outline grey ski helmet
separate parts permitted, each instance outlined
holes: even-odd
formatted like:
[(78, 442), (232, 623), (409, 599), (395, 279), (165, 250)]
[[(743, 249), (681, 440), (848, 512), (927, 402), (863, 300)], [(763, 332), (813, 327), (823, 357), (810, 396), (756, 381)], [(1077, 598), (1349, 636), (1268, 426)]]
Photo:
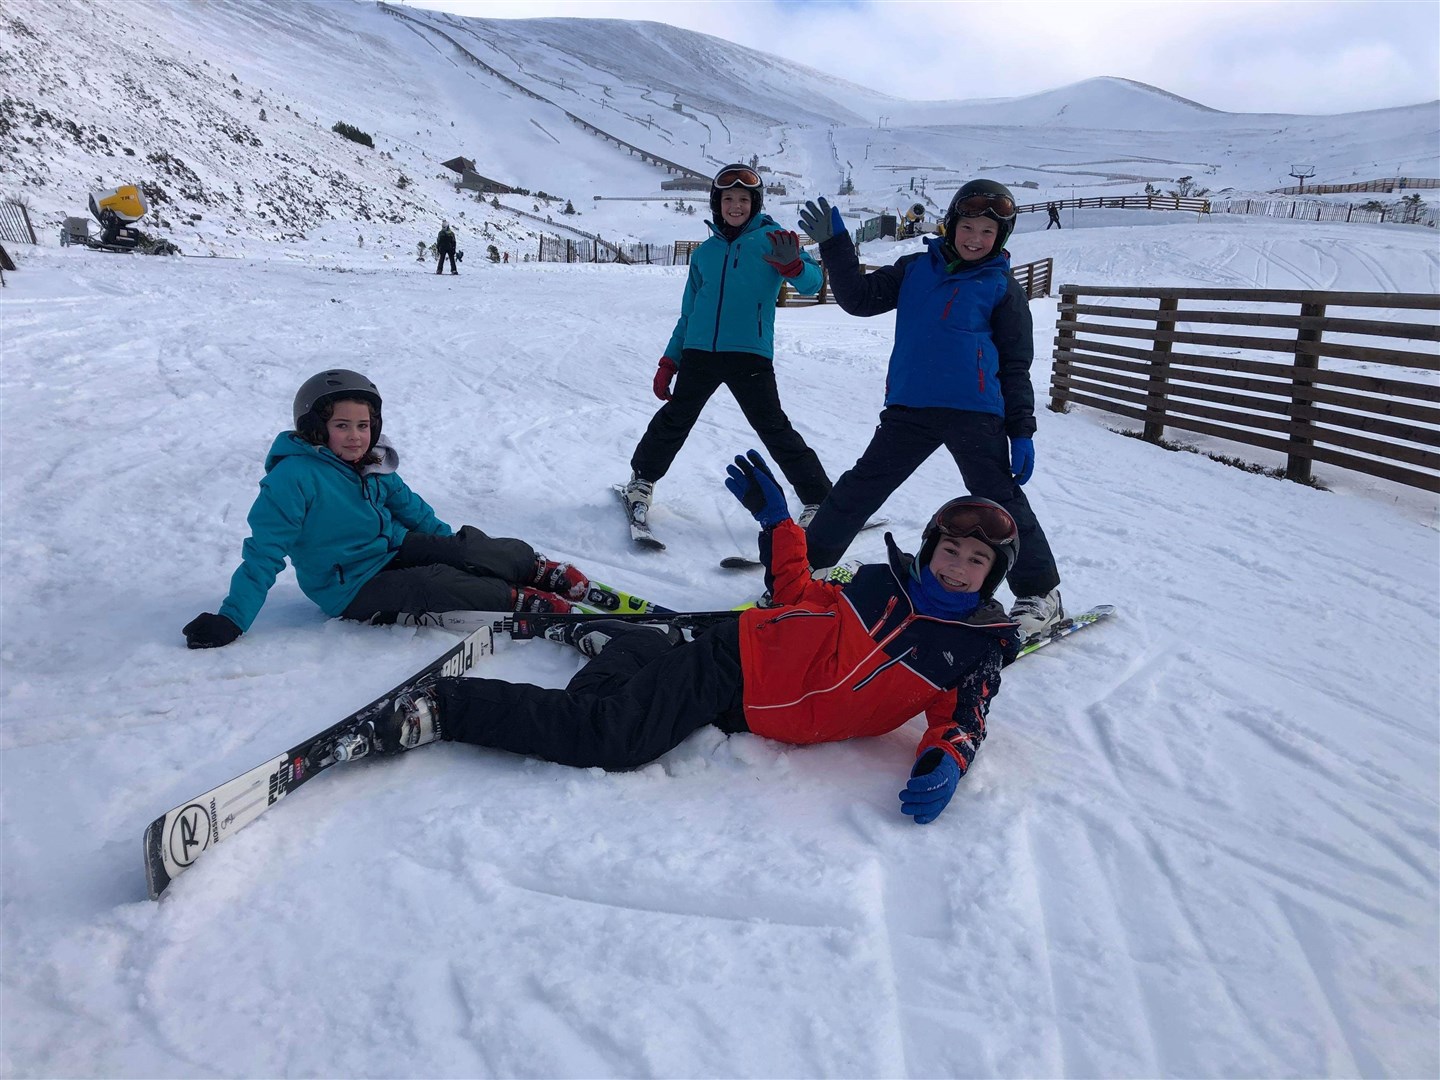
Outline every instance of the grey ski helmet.
[(763, 184), (757, 171), (743, 163), (735, 163), (726, 166), (717, 172), (712, 181), (710, 192), (710, 205), (713, 219), (717, 224), (721, 224), (720, 208), (723, 191), (738, 187), (742, 187), (751, 193), (751, 220), (763, 209), (764, 193)]
[(998, 503), (986, 498), (967, 496), (951, 500), (936, 511), (922, 534), (922, 546), (915, 565), (915, 572), (928, 565), (943, 537), (969, 537), (977, 539), (989, 546), (995, 554), (995, 560), (979, 592), (981, 602), (989, 600), (1014, 565), (1019, 553), (1018, 529), (1012, 516)]
[(974, 179), (959, 188), (950, 203), (942, 226), (945, 239), (953, 245), (955, 225), (961, 217), (984, 216), (996, 222), (998, 227), (997, 237), (991, 253), (999, 252), (1013, 232), (1016, 218), (1016, 205), (1013, 195), (1005, 185), (986, 179)]
[(295, 430), (304, 438), (319, 445), (324, 443), (325, 422), (319, 414), (319, 409), (328, 401), (337, 397), (358, 398), (366, 401), (372, 406), (371, 445), (372, 450), (381, 432), (382, 398), (374, 383), (364, 375), (348, 369), (330, 369), (316, 374), (307, 380), (296, 394), (293, 405)]

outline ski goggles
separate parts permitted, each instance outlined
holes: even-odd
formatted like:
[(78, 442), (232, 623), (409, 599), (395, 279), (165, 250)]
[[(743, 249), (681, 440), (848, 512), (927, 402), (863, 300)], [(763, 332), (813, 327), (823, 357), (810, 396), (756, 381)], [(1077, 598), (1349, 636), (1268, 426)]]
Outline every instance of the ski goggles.
[(1018, 529), (1012, 516), (1000, 506), (966, 499), (956, 499), (937, 510), (929, 529), (951, 538), (977, 537), (991, 545), (1011, 543), (1018, 538)]
[(715, 190), (723, 190), (736, 187), (757, 188), (761, 187), (761, 181), (759, 175), (753, 170), (743, 167), (723, 169), (714, 179), (712, 185)]
[(1016, 215), (1016, 204), (1010, 196), (995, 194), (975, 194), (958, 201), (954, 206), (954, 213), (960, 217), (992, 216), (998, 220), (1006, 222), (1013, 221)]

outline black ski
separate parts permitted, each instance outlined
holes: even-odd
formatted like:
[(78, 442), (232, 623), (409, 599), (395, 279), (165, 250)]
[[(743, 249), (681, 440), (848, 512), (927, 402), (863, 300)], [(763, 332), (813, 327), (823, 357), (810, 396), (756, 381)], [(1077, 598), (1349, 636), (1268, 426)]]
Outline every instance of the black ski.
[(614, 620), (630, 622), (664, 624), (683, 629), (699, 629), (719, 621), (738, 617), (744, 609), (743, 605), (738, 608), (690, 612), (656, 609), (646, 612), (614, 613), (606, 612), (537, 613), (519, 612), (494, 622), (492, 627), (496, 633), (508, 633), (514, 640), (523, 640), (544, 636), (545, 628), (557, 625)]
[[(721, 568), (736, 570), (760, 568), (764, 565), (759, 559), (739, 555), (724, 557), (719, 564)], [(877, 528), (881, 528), (889, 525), (891, 521), (887, 516), (868, 521), (859, 531), (864, 532)]]
[(357, 733), (363, 724), (392, 703), (392, 699), (440, 676), (460, 676), (470, 669), (477, 658), (493, 652), (493, 625), (480, 626), (410, 678), (359, 710), (282, 754), (178, 806), (153, 821), (144, 833), (144, 854), (149, 897), (157, 901), (171, 882), (208, 849), (228, 838), (308, 780), (336, 763), (365, 755), (370, 750), (368, 739)]

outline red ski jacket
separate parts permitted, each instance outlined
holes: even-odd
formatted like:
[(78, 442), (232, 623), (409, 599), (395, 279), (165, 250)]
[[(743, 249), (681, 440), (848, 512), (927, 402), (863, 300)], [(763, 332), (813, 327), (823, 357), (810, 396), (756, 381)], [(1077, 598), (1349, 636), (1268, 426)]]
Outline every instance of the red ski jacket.
[(811, 579), (803, 530), (789, 519), (773, 529), (771, 563), (777, 607), (747, 610), (740, 619), (740, 641), (745, 719), (751, 732), (788, 743), (805, 744), (884, 734), (925, 712), (928, 726), (915, 754), (937, 746), (954, 757), (963, 775), (986, 735), (985, 721), (991, 699), (999, 689), (1001, 667), (1016, 657), (1018, 629), (993, 599), (961, 622), (917, 614), (903, 585), (914, 559), (901, 553), (887, 533), (889, 564), (865, 564), (845, 586)]

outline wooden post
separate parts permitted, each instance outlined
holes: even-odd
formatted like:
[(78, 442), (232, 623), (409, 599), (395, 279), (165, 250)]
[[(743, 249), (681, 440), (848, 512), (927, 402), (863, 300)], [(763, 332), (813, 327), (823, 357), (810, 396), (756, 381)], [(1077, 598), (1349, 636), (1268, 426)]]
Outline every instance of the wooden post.
[(828, 271), (822, 266), (822, 283), (819, 291), (817, 295), (817, 303), (822, 304), (827, 303), (828, 289)]
[[(1291, 420), (1308, 428), (1311, 424), (1311, 420), (1296, 415), (1314, 403), (1310, 393), (1314, 385), (1310, 373), (1318, 369), (1319, 361), (1318, 345), (1324, 331), (1318, 326), (1312, 329), (1302, 327), (1297, 333), (1296, 351), (1290, 409)], [(1286, 478), (1300, 482), (1311, 481), (1312, 458), (1293, 452), (1287, 457)], [(1302, 318), (1323, 319), (1326, 310), (1324, 304), (1302, 303), (1300, 311)], [(1298, 449), (1313, 447), (1313, 440), (1301, 434), (1292, 434), (1289, 442)]]
[[(1163, 414), (1166, 408), (1169, 367), (1169, 358), (1174, 342), (1159, 339), (1159, 331), (1168, 329), (1173, 331), (1176, 325), (1174, 320), (1164, 320), (1157, 318), (1157, 338), (1153, 343), (1151, 369), (1147, 394), (1147, 411), (1158, 411)], [(1146, 420), (1142, 436), (1146, 441), (1157, 443), (1163, 438), (1165, 426), (1162, 420)], [(1166, 297), (1160, 299), (1158, 313), (1175, 313), (1178, 308), (1178, 299)]]
[[(1065, 328), (1059, 331), (1056, 343), (1052, 375), (1051, 397), (1048, 407), (1051, 411), (1065, 413), (1068, 388), (1062, 387), (1058, 381), (1062, 377), (1068, 376), (1072, 369), (1070, 360), (1062, 354), (1073, 349), (1075, 342), (1075, 334), (1073, 330)], [(1060, 308), (1067, 306), (1075, 306), (1078, 302), (1078, 291), (1072, 286), (1063, 286), (1061, 291)], [(1065, 317), (1062, 309), (1061, 318)]]

